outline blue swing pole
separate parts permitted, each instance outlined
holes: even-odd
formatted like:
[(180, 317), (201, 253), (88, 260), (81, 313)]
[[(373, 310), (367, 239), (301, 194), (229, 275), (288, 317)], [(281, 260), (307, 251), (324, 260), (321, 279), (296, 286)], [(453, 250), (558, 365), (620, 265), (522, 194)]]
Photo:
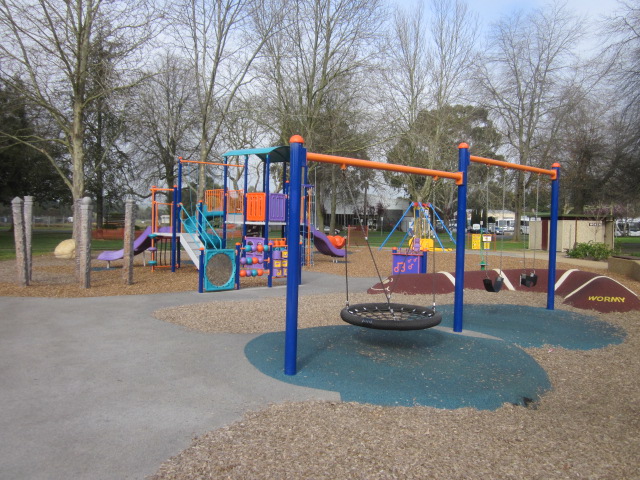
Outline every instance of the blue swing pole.
[(222, 240), (222, 248), (227, 248), (227, 234), (228, 200), (227, 196), (228, 186), (228, 166), (225, 164), (223, 167), (223, 194), (222, 217), (222, 231), (223, 235)]
[(554, 311), (555, 291), (557, 236), (559, 201), (560, 163), (554, 163), (551, 168), (556, 171), (556, 178), (552, 180), (551, 187), (551, 201), (550, 224), (548, 250), (549, 248), (548, 269), (547, 305), (547, 309)]
[[(287, 225), (287, 242), (289, 253), (289, 258), (299, 263), (300, 253), (299, 225), (301, 201), (302, 169), (306, 163), (306, 151), (303, 138), (297, 134), (290, 138), (290, 171), (289, 194), (289, 215)], [(287, 278), (285, 348), (285, 360), (284, 371), (285, 375), (295, 375), (297, 368), (297, 339), (298, 317), (298, 296), (301, 277), (300, 270), (297, 265), (290, 265)]]
[(462, 173), (463, 177), (460, 185), (458, 185), (458, 198), (456, 242), (456, 259), (455, 282), (454, 315), (453, 328), (454, 332), (462, 332), (463, 326), (463, 307), (465, 256), (465, 247), (466, 225), (467, 214), (466, 210), (467, 206), (467, 173), (470, 160), (469, 145), (462, 142), (459, 146), (459, 164), (458, 171)]

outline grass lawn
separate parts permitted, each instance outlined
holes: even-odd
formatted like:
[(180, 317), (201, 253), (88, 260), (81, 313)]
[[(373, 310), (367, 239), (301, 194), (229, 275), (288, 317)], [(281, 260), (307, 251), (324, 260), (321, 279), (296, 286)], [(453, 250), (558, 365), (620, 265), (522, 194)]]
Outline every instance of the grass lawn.
[[(57, 245), (62, 241), (71, 237), (71, 230), (57, 229), (35, 229), (33, 233), (33, 255), (38, 255), (46, 253), (52, 253)], [(640, 237), (617, 237), (615, 243), (617, 252), (628, 255), (640, 256)], [(5, 229), (0, 231), (0, 260), (6, 260), (15, 259), (15, 252), (13, 232)], [(514, 241), (509, 237), (498, 236), (495, 246), (495, 250), (514, 251), (522, 250), (524, 241)], [(92, 251), (115, 250), (122, 248), (122, 240), (92, 240)], [(407, 248), (407, 238), (401, 246), (405, 233), (401, 232), (395, 232), (386, 242), (385, 247), (392, 247)], [(386, 240), (389, 232), (380, 232), (372, 231), (369, 237), (369, 242), (372, 247), (377, 248)], [(444, 247), (455, 249), (455, 246), (446, 233), (440, 235), (440, 239)], [(468, 235), (467, 240), (469, 246), (470, 240)]]
[(640, 237), (616, 237), (615, 242), (615, 251), (620, 254), (627, 255), (636, 256), (640, 257)]
[[(62, 241), (71, 238), (71, 230), (38, 229), (34, 229), (32, 241), (32, 252), (34, 256), (53, 252), (58, 244)], [(15, 259), (15, 253), (14, 236), (13, 232), (5, 229), (0, 232), (0, 260), (8, 260)], [(92, 240), (92, 251), (114, 250), (121, 249), (123, 244), (122, 240)]]

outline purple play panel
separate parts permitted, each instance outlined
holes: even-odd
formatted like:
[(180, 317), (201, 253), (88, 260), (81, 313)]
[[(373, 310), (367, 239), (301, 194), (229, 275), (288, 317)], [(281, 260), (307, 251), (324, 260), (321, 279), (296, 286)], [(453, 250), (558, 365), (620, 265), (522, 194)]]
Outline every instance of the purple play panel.
[(314, 244), (318, 251), (323, 254), (334, 257), (344, 257), (346, 250), (344, 249), (337, 249), (331, 242), (326, 235), (312, 226), (311, 231), (314, 237)]
[(286, 195), (281, 193), (271, 193), (269, 196), (269, 221), (280, 222), (285, 222), (286, 202)]
[[(133, 247), (134, 251), (134, 255), (138, 255), (150, 247), (152, 242), (150, 237), (151, 231), (151, 227), (147, 227), (134, 241)], [(124, 249), (113, 251), (103, 251), (97, 258), (97, 260), (108, 261), (108, 262), (122, 259), (124, 255)], [(171, 227), (160, 227), (159, 233), (171, 233)]]

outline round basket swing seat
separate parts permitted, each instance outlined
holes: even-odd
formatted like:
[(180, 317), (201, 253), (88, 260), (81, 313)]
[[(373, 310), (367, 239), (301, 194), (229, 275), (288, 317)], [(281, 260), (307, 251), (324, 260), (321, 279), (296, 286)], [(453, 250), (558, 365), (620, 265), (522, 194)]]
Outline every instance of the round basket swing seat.
[(393, 303), (367, 303), (352, 305), (344, 308), (341, 312), (341, 318), (348, 323), (357, 326), (375, 329), (388, 330), (418, 330), (433, 327), (439, 324), (442, 319), (442, 315), (431, 308), (419, 306)]

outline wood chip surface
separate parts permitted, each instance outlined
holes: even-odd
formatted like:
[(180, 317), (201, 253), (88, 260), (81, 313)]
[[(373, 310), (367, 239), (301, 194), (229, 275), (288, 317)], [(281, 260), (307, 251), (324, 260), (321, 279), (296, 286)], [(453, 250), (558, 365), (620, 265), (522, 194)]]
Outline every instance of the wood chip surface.
[[(246, 415), (242, 420), (194, 439), (192, 446), (161, 465), (152, 479), (429, 479), (640, 479), (640, 312), (625, 314), (595, 314), (598, 318), (623, 328), (628, 335), (622, 344), (589, 351), (573, 351), (551, 346), (526, 349), (547, 372), (554, 388), (533, 408), (505, 405), (496, 411), (478, 411), (473, 409), (443, 410), (427, 407), (385, 407), (341, 402), (309, 402), (272, 405)], [(174, 274), (166, 271), (151, 273), (149, 267), (135, 266), (134, 286), (121, 285), (121, 269), (92, 272), (92, 289), (82, 290), (75, 283), (72, 263), (47, 256), (34, 258), (34, 286), (26, 288), (15, 286), (14, 262), (0, 262), (0, 295), (63, 297), (155, 293), (197, 289), (197, 277), (192, 266)], [(155, 312), (158, 318), (204, 332), (256, 333), (281, 330), (283, 299), (260, 299), (258, 310), (253, 303), (217, 302), (213, 293), (212, 303), (182, 306)], [(300, 328), (341, 323), (337, 314), (344, 303), (344, 265), (317, 254), (312, 270), (335, 274), (338, 294), (301, 296), (300, 309)], [(545, 306), (545, 295), (519, 292), (488, 293), (470, 290), (465, 293), (465, 303), (510, 303)], [(349, 265), (349, 276), (376, 276), (368, 252), (360, 250), (353, 253)], [(492, 268), (522, 268), (522, 257), (491, 257)], [(453, 253), (436, 256), (437, 270), (453, 271)], [(390, 253), (382, 252), (375, 254), (385, 278), (390, 272)], [(640, 285), (624, 277), (610, 275), (637, 293)], [(467, 256), (467, 269), (477, 269), (478, 256)], [(211, 307), (234, 314), (211, 318)], [(443, 294), (437, 303), (451, 303), (453, 296)], [(558, 269), (576, 267), (558, 258)], [(547, 268), (542, 253), (536, 261), (538, 268)], [(584, 270), (608, 273), (600, 268), (578, 267)], [(353, 298), (367, 298), (365, 293)]]

